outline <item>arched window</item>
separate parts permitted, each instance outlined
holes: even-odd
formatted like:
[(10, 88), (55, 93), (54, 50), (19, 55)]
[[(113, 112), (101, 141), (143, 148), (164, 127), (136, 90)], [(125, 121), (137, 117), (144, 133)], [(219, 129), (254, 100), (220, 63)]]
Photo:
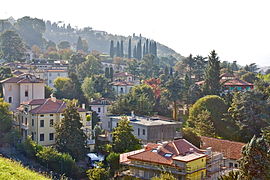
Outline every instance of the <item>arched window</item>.
[(8, 100), (9, 103), (12, 103), (12, 97), (9, 97)]

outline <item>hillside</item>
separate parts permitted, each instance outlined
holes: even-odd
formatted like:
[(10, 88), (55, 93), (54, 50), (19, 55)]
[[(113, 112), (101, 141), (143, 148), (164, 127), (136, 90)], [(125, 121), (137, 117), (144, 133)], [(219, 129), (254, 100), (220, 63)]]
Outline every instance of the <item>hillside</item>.
[[(79, 36), (88, 43), (88, 49), (90, 52), (94, 50), (104, 53), (109, 54), (110, 45), (110, 41), (114, 40), (116, 46), (116, 41), (123, 41), (123, 45), (124, 54), (127, 54), (128, 40), (131, 39), (132, 48), (137, 44), (140, 39), (142, 40), (142, 44), (146, 41), (147, 37), (142, 36), (133, 34), (134, 35), (126, 37), (119, 35), (114, 35), (104, 31), (96, 30), (90, 27), (86, 27), (81, 29), (75, 28), (65, 24), (60, 21), (58, 22), (45, 21), (41, 19), (29, 17), (25, 16), (16, 20), (12, 17), (8, 19), (0, 19), (0, 33), (9, 30), (14, 30), (18, 32), (30, 49), (34, 45), (38, 45), (41, 49), (45, 49), (49, 43), (59, 44), (60, 41), (69, 41), (73, 49), (76, 49), (76, 46)], [(181, 55), (165, 45), (161, 44), (157, 42), (157, 53), (159, 57), (165, 57), (172, 56), (178, 59), (182, 59)], [(149, 39), (154, 41), (154, 39)]]
[(12, 161), (6, 158), (0, 157), (0, 179), (6, 180), (10, 179), (19, 180), (29, 180), (33, 179), (38, 180), (48, 180), (50, 179), (42, 175), (32, 171), (24, 167), (20, 164), (17, 162)]

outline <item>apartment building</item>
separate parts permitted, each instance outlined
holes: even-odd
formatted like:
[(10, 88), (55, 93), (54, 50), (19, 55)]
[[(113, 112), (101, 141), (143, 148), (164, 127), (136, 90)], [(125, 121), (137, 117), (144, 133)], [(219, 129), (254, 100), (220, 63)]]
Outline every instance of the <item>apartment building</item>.
[(139, 150), (126, 153), (120, 155), (120, 163), (128, 168), (129, 170), (124, 172), (125, 175), (138, 178), (145, 179), (150, 179), (153, 177), (158, 176), (165, 171), (173, 174), (177, 179), (182, 180), (201, 180), (206, 178), (206, 166), (207, 156), (206, 151), (199, 149), (184, 139), (179, 139), (168, 142), (156, 144), (151, 143), (146, 145), (144, 149)]
[[(27, 136), (31, 136), (32, 140), (36, 142), (41, 145), (45, 145), (46, 146), (55, 144), (55, 129), (54, 125), (63, 119), (63, 112), (66, 107), (66, 103), (64, 101), (58, 100), (54, 97), (46, 99), (36, 99), (28, 101), (23, 102), (16, 113), (17, 121), (19, 121), (19, 125), (23, 141)], [(81, 117), (81, 122), (83, 125), (83, 129), (89, 139), (91, 138), (91, 121), (87, 121), (86, 116), (90, 113), (83, 108), (78, 108), (78, 111)]]
[(5, 101), (9, 103), (10, 103), (10, 110), (14, 111), (19, 107), (22, 102), (29, 101), (33, 99), (44, 99), (45, 89), (45, 84), (43, 80), (33, 75), (29, 74), (23, 74), (16, 77), (12, 77), (4, 80), (2, 81), (1, 82), (3, 89), (3, 96)]
[(90, 109), (91, 110), (96, 112), (101, 120), (102, 120), (107, 117), (108, 113), (108, 108), (111, 104), (111, 103), (108, 99), (104, 98), (98, 98), (100, 99), (93, 100), (89, 103)]

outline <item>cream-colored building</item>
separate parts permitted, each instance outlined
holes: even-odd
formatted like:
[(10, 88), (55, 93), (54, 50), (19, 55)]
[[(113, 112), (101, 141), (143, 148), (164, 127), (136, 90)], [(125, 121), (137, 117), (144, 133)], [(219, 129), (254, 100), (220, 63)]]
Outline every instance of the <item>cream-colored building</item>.
[(44, 87), (45, 85), (43, 80), (33, 75), (29, 74), (23, 74), (16, 77), (12, 77), (1, 81), (3, 89), (3, 96), (5, 101), (9, 103), (10, 103), (10, 108), (13, 112), (14, 111), (19, 107), (22, 102), (29, 101), (33, 99), (44, 99), (45, 93), (45, 89)]
[[(37, 142), (38, 144), (47, 146), (55, 144), (55, 124), (62, 120), (64, 118), (63, 113), (66, 107), (66, 103), (64, 101), (58, 100), (54, 97), (46, 99), (36, 99), (25, 102), (23, 102), (16, 113), (17, 119), (19, 122), (22, 138), (23, 140), (27, 138), (27, 136), (31, 136), (33, 141)], [(81, 117), (81, 122), (83, 125), (83, 129), (89, 140), (91, 137), (91, 120), (87, 122), (87, 115), (91, 113), (84, 108), (78, 108), (78, 111)]]

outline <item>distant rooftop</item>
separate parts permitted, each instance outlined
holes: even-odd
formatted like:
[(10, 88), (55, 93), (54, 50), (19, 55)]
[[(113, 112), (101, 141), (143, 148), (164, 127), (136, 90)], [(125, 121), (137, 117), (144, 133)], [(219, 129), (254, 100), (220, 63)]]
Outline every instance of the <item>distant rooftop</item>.
[[(144, 126), (167, 125), (168, 125), (172, 124), (170, 125), (182, 124), (181, 122), (172, 120), (173, 119), (169, 120), (167, 119), (163, 119), (160, 117), (144, 117), (134, 116), (136, 117), (128, 116), (124, 116), (127, 117), (129, 119), (131, 124), (139, 124)], [(111, 118), (116, 120), (120, 120), (123, 116), (108, 116)]]

